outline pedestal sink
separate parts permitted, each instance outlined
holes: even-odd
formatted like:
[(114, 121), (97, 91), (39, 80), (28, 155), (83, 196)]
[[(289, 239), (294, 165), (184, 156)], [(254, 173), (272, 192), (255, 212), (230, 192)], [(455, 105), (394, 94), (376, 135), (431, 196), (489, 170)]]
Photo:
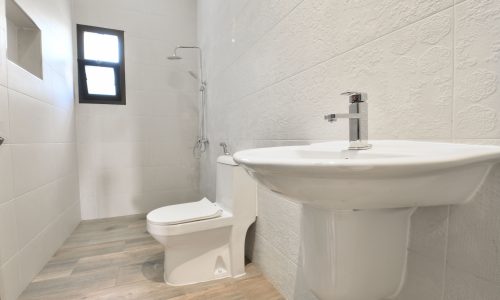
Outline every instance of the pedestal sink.
[(303, 204), (302, 235), (303, 266), (308, 287), (321, 299), (342, 300), (372, 300), (389, 299), (397, 296), (402, 286), (405, 272), (410, 218), (416, 207), (466, 203), (474, 196), (494, 164), (500, 160), (500, 147), (488, 146), (406, 141), (371, 141), (373, 147), (368, 150), (347, 150), (348, 142), (331, 142), (297, 146), (254, 149), (237, 152), (234, 156), (235, 161), (244, 166), (257, 181), (268, 188)]

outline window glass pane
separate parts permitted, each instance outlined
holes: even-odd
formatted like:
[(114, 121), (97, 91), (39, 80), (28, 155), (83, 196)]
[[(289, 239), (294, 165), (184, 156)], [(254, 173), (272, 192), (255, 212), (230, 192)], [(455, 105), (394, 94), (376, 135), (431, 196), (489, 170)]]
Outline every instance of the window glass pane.
[(91, 32), (84, 32), (84, 58), (89, 60), (93, 60), (109, 62), (118, 63), (119, 61), (119, 46), (118, 37), (114, 35), (102, 34)]
[(105, 95), (116, 96), (115, 76), (114, 69), (108, 67), (90, 66), (86, 65), (85, 69), (87, 80), (88, 93), (91, 95)]

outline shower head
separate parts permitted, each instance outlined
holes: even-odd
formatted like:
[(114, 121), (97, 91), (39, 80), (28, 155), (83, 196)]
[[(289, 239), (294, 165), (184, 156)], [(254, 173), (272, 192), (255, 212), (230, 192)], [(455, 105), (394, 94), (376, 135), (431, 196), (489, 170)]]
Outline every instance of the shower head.
[(167, 57), (167, 59), (172, 60), (179, 60), (183, 58), (179, 56), (174, 53), (173, 55)]
[(168, 60), (178, 60), (183, 59), (182, 57), (177, 55), (178, 50), (188, 49), (191, 50), (197, 50), (199, 53), (199, 65), (200, 71), (198, 74), (192, 71), (188, 71), (191, 77), (195, 79), (199, 79), (202, 86), (206, 85), (206, 83), (203, 77), (203, 59), (202, 50), (200, 47), (196, 46), (184, 46), (180, 45), (176, 47), (175, 47), (173, 51), (172, 55), (167, 57)]
[(184, 46), (180, 45), (176, 47), (175, 47), (172, 55), (167, 57), (170, 60), (179, 60), (184, 58), (182, 57), (177, 55), (177, 50), (180, 49), (198, 49), (200, 52), (200, 61), (202, 61), (202, 59), (201, 48), (200, 48), (197, 46)]

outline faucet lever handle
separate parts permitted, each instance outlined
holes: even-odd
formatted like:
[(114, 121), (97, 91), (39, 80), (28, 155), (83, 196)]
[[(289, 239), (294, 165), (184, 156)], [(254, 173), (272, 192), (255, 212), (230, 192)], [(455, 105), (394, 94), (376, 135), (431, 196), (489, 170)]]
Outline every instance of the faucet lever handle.
[(349, 96), (349, 102), (352, 103), (359, 103), (366, 102), (368, 97), (367, 98), (367, 93), (361, 92), (348, 91), (340, 94), (343, 95)]

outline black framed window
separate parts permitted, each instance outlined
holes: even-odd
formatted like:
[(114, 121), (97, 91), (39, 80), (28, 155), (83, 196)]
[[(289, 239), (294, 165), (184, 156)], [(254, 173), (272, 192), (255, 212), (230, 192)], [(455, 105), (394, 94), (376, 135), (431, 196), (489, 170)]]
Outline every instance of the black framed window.
[(126, 105), (125, 83), (124, 38), (124, 31), (77, 24), (77, 46), (79, 97), (79, 103), (114, 104)]

